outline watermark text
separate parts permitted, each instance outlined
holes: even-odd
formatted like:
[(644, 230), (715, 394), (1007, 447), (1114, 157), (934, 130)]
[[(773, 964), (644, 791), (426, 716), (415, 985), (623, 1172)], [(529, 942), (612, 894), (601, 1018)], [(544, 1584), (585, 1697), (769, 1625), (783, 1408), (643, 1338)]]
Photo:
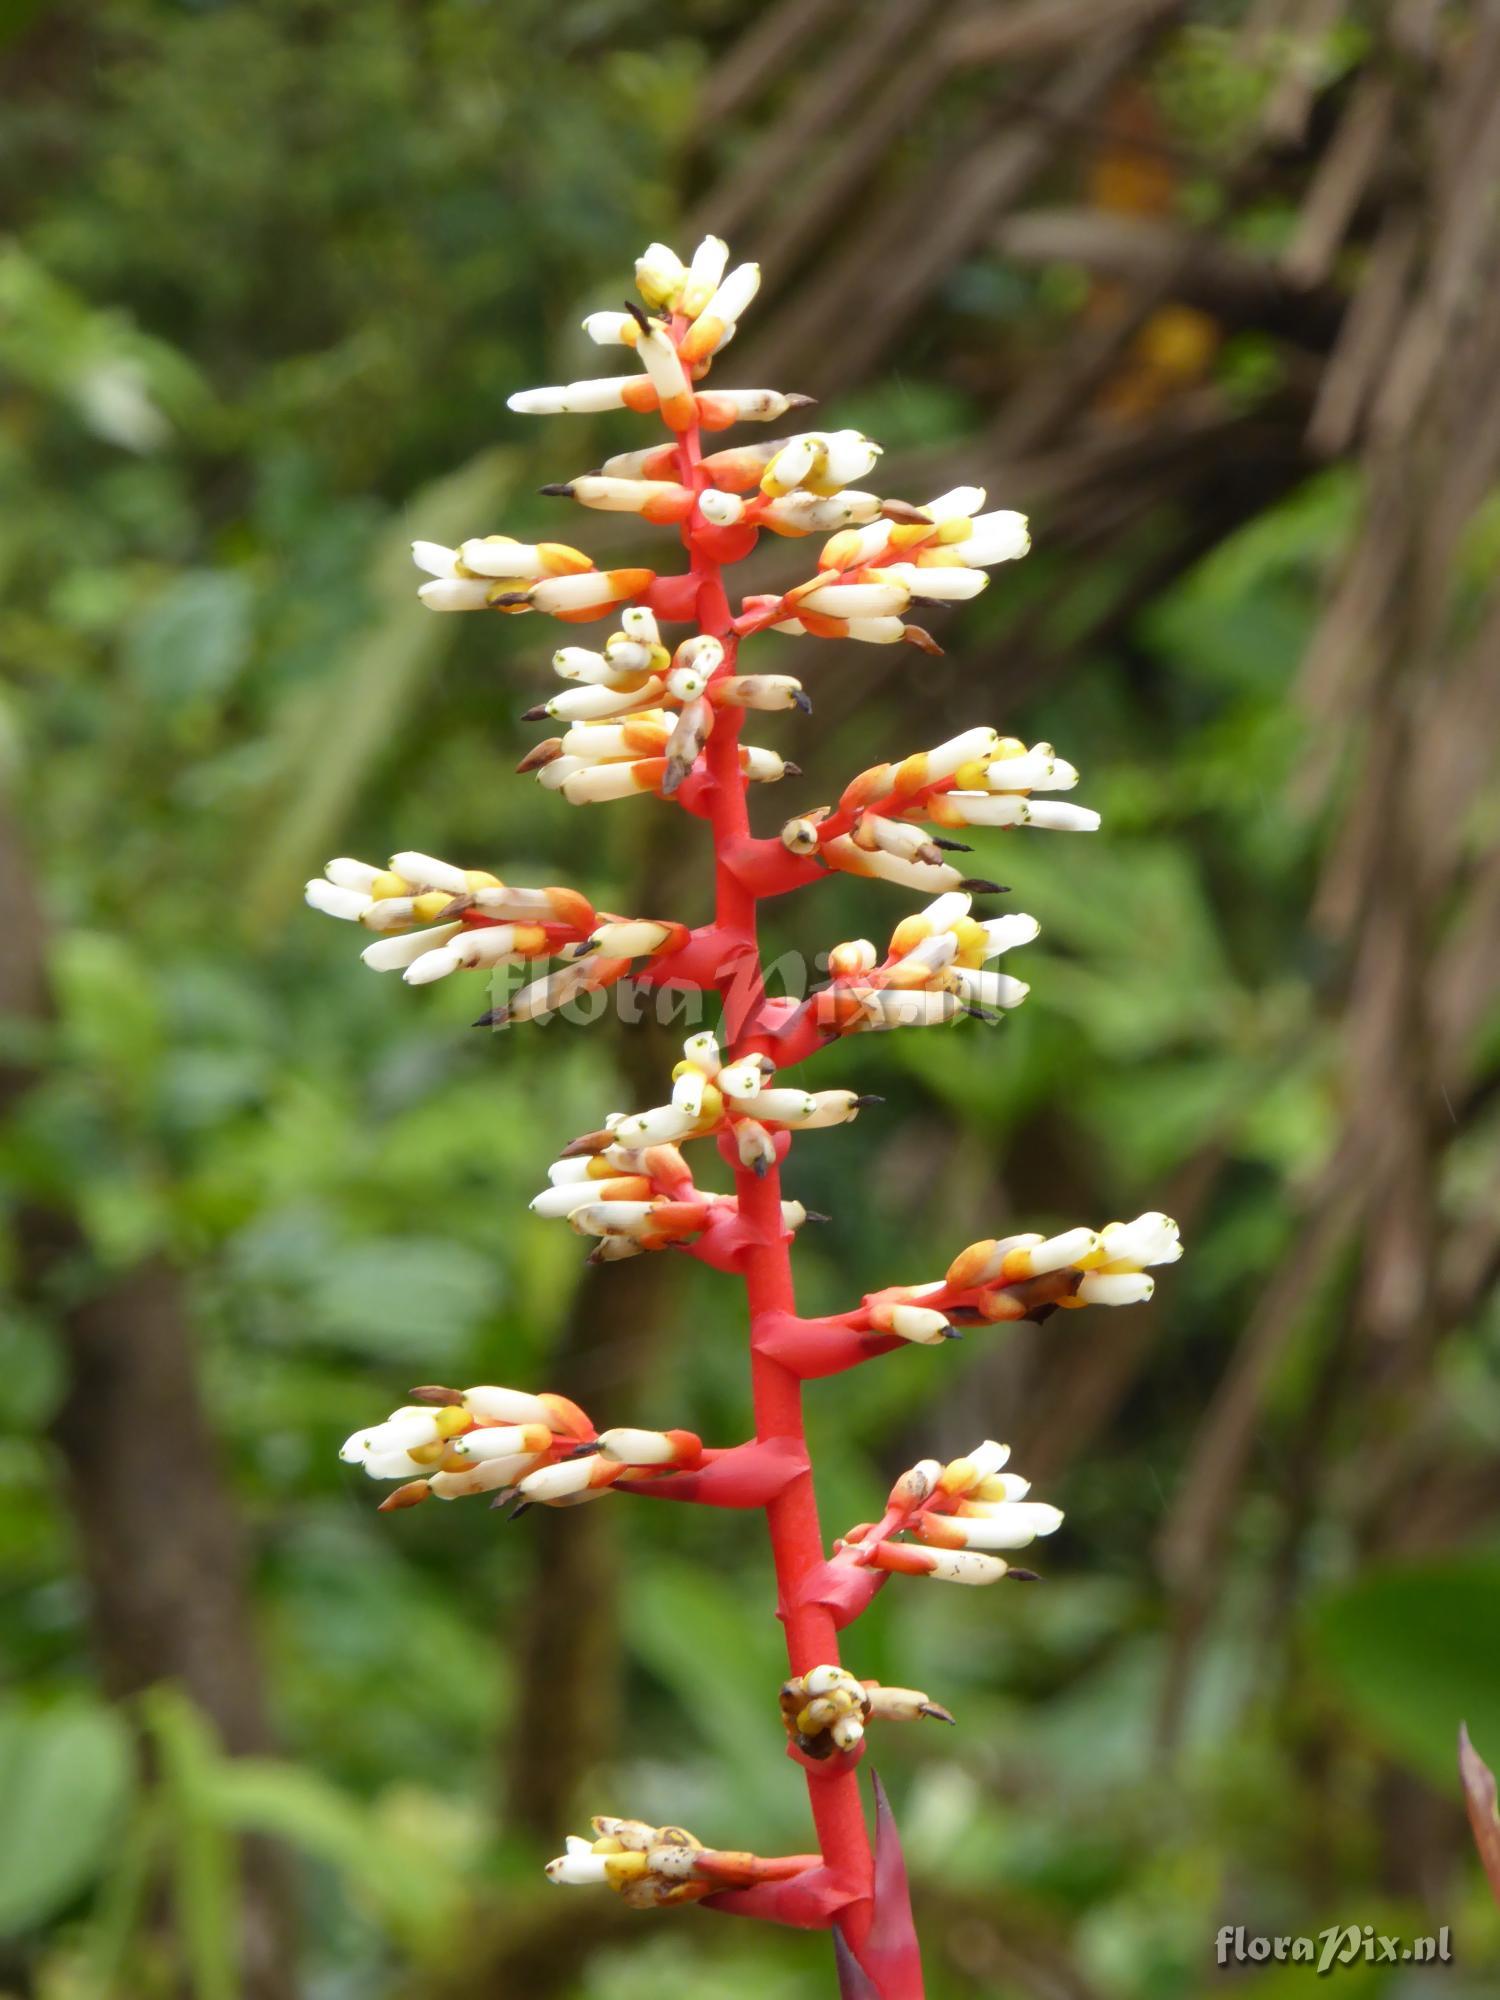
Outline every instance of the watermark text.
[(1408, 1939), (1379, 1933), (1371, 1924), (1330, 1925), (1314, 1936), (1266, 1936), (1247, 1932), (1244, 1927), (1223, 1926), (1216, 1936), (1216, 1964), (1221, 1967), (1277, 1961), (1308, 1964), (1318, 1976), (1327, 1976), (1342, 1967), (1385, 1963), (1432, 1964), (1453, 1962), (1449, 1927), (1443, 1926), (1436, 1934)]

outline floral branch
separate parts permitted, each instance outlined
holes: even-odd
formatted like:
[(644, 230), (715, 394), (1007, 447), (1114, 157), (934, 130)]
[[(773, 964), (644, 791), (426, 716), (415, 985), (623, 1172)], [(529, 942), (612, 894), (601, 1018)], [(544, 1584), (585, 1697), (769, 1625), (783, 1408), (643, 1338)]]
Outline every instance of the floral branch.
[[(857, 776), (834, 804), (795, 815), (774, 838), (751, 832), (747, 791), (798, 773), (777, 751), (741, 741), (748, 717), (809, 711), (803, 683), (785, 673), (741, 671), (740, 647), (764, 632), (941, 650), (911, 612), (969, 600), (1030, 547), (1025, 518), (962, 486), (920, 505), (868, 491), (881, 448), (854, 430), (811, 431), (705, 452), (705, 434), (806, 409), (808, 397), (701, 386), (757, 292), (760, 273), (709, 236), (687, 264), (656, 244), (636, 264), (642, 305), (589, 315), (584, 330), (598, 345), (627, 351), (639, 372), (518, 393), (509, 407), (529, 415), (626, 409), (661, 417), (670, 437), (543, 490), (553, 497), (677, 529), (687, 567), (599, 569), (576, 547), (495, 535), (414, 547), (423, 604), (437, 612), (545, 613), (571, 625), (618, 619), (599, 648), (564, 644), (551, 659), (564, 688), (526, 713), (560, 726), (521, 761), (543, 790), (579, 807), (654, 795), (708, 824), (713, 852), (714, 916), (702, 924), (600, 911), (574, 888), (524, 888), (411, 851), (382, 868), (341, 858), (306, 890), (314, 907), (376, 933), (363, 959), (420, 986), (461, 971), (532, 967), (538, 975), (479, 1024), (522, 1024), (623, 978), (717, 995), (719, 1028), (690, 1036), (660, 1105), (614, 1114), (563, 1147), (531, 1209), (589, 1239), (594, 1263), (674, 1250), (740, 1280), (748, 1312), (753, 1438), (723, 1449), (684, 1429), (605, 1428), (565, 1398), (491, 1386), (420, 1389), (386, 1421), (347, 1440), (343, 1456), (396, 1485), (384, 1509), (488, 1493), (494, 1505), (574, 1507), (616, 1493), (765, 1511), (790, 1670), (779, 1696), (788, 1752), (806, 1777), (817, 1852), (773, 1859), (706, 1847), (684, 1829), (602, 1817), (547, 1869), (556, 1883), (610, 1885), (634, 1908), (697, 1901), (722, 1912), (832, 1931), (845, 2000), (918, 2000), (922, 1974), (896, 1826), (877, 1778), (873, 1851), (856, 1775), (871, 1723), (953, 1718), (923, 1692), (862, 1681), (839, 1659), (838, 1636), (894, 1574), (970, 1584), (1031, 1577), (1003, 1557), (1058, 1529), (1062, 1513), (1030, 1495), (992, 1439), (948, 1465), (926, 1459), (896, 1481), (880, 1519), (854, 1527), (825, 1554), (803, 1422), (803, 1384), (908, 1345), (940, 1345), (972, 1325), (1042, 1320), (1060, 1308), (1131, 1303), (1151, 1295), (1148, 1270), (1181, 1254), (1167, 1217), (971, 1244), (937, 1281), (869, 1294), (847, 1314), (807, 1320), (797, 1314), (789, 1247), (813, 1216), (780, 1185), (796, 1137), (851, 1121), (880, 1101), (845, 1089), (801, 1090), (785, 1074), (815, 1051), (851, 1033), (1004, 1018), (1029, 987), (991, 962), (1037, 936), (1032, 916), (977, 914), (974, 900), (999, 886), (956, 865), (969, 829), (1094, 830), (1098, 814), (1049, 795), (1073, 789), (1079, 774), (1053, 751), (981, 727)], [(826, 984), (799, 1001), (766, 995), (758, 938), (758, 904), (834, 873), (883, 882), (931, 899), (898, 922), (883, 954), (865, 938), (832, 947)], [(793, 541), (827, 535), (811, 575), (731, 607), (723, 576), (765, 533)], [(733, 1172), (732, 1195), (700, 1189), (684, 1149), (709, 1139)]]

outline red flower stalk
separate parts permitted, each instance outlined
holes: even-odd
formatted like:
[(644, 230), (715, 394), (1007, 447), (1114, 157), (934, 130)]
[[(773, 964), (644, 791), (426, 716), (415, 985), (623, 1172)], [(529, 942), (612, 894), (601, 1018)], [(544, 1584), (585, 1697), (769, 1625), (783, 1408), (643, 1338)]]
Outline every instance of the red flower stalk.
[[(307, 892), (314, 906), (378, 932), (364, 959), (417, 985), (463, 970), (532, 965), (541, 975), (480, 1019), (494, 1026), (532, 1019), (624, 977), (718, 996), (720, 1027), (688, 1037), (667, 1104), (611, 1119), (565, 1145), (532, 1209), (595, 1239), (598, 1262), (676, 1247), (742, 1282), (748, 1307), (753, 1438), (723, 1449), (686, 1430), (604, 1429), (565, 1398), (487, 1386), (414, 1390), (412, 1403), (346, 1443), (344, 1456), (398, 1485), (385, 1508), (488, 1492), (496, 1503), (574, 1505), (620, 1493), (765, 1510), (790, 1672), (779, 1694), (789, 1756), (804, 1769), (818, 1851), (776, 1859), (706, 1848), (683, 1829), (605, 1818), (548, 1868), (556, 1882), (607, 1882), (636, 1907), (684, 1903), (835, 1932), (841, 1992), (870, 2000), (917, 2000), (923, 1985), (898, 1837), (877, 1779), (875, 1849), (868, 1836), (856, 1772), (870, 1723), (952, 1717), (922, 1692), (861, 1681), (840, 1663), (838, 1636), (894, 1574), (977, 1584), (1020, 1575), (999, 1556), (1057, 1528), (1062, 1514), (1035, 1501), (992, 1439), (947, 1465), (926, 1460), (898, 1478), (881, 1519), (852, 1529), (826, 1555), (803, 1424), (803, 1384), (913, 1343), (936, 1344), (966, 1325), (1040, 1319), (1062, 1307), (1129, 1303), (1150, 1294), (1145, 1268), (1180, 1254), (1166, 1217), (970, 1245), (940, 1279), (872, 1294), (845, 1314), (810, 1321), (797, 1314), (789, 1247), (808, 1213), (780, 1184), (795, 1133), (851, 1120), (871, 1102), (845, 1090), (802, 1091), (784, 1080), (797, 1062), (846, 1034), (999, 1016), (1029, 989), (986, 963), (1037, 934), (1030, 916), (976, 916), (972, 897), (995, 889), (949, 860), (969, 827), (1094, 828), (1097, 814), (1037, 794), (1070, 789), (1078, 774), (1052, 752), (981, 727), (855, 778), (835, 805), (797, 815), (773, 838), (751, 833), (747, 788), (796, 773), (778, 754), (741, 741), (749, 714), (811, 707), (798, 680), (741, 668), (742, 641), (768, 630), (938, 650), (908, 611), (975, 596), (990, 566), (1026, 554), (1025, 518), (984, 509), (983, 490), (963, 487), (920, 506), (861, 490), (880, 449), (852, 430), (809, 433), (705, 453), (703, 432), (781, 416), (808, 401), (769, 390), (705, 391), (698, 386), (756, 292), (760, 274), (709, 237), (687, 266), (658, 244), (636, 266), (644, 307), (589, 317), (591, 338), (632, 351), (645, 372), (519, 394), (510, 407), (535, 414), (620, 408), (659, 413), (672, 436), (547, 492), (678, 528), (688, 565), (670, 576), (639, 568), (601, 572), (576, 548), (493, 536), (414, 549), (432, 610), (547, 611), (570, 624), (619, 617), (601, 651), (565, 645), (552, 660), (567, 689), (528, 713), (562, 724), (520, 767), (573, 805), (655, 794), (709, 824), (714, 858), (714, 914), (705, 925), (603, 914), (574, 889), (523, 888), (410, 851), (384, 869), (340, 859)], [(761, 968), (757, 906), (836, 870), (918, 891), (933, 899), (898, 924), (884, 955), (860, 938), (829, 952), (829, 983), (800, 1002), (768, 997)], [(829, 534), (813, 574), (781, 593), (730, 602), (724, 577), (766, 531), (789, 538)], [(712, 1137), (734, 1172), (732, 1197), (699, 1190), (682, 1147)], [(661, 625), (693, 628), (669, 650)]]

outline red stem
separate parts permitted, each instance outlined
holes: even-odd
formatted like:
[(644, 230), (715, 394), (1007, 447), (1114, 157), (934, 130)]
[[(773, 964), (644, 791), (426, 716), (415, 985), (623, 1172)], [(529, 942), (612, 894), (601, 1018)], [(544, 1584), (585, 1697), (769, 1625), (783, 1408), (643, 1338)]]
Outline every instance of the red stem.
[[(723, 952), (717, 984), (725, 1007), (721, 1035), (727, 1061), (766, 1002), (757, 926), (757, 897), (725, 863), (724, 856), (750, 837), (745, 784), (737, 759), (743, 710), (719, 707), (705, 751), (715, 863), (715, 922)], [(754, 1422), (757, 1439), (792, 1438), (805, 1445), (801, 1379), (766, 1347), (772, 1331), (796, 1311), (788, 1242), (783, 1233), (779, 1168), (761, 1174), (735, 1167), (739, 1213), (753, 1236), (741, 1263), (747, 1294)], [(794, 1476), (765, 1508), (790, 1667), (794, 1675), (839, 1659), (837, 1629), (829, 1606), (806, 1598), (804, 1587), (824, 1566), (824, 1548), (811, 1469)], [(874, 1863), (856, 1776), (857, 1759), (839, 1755), (816, 1767), (803, 1764), (823, 1863), (851, 1895), (837, 1922), (856, 1951), (869, 1931)], [(733, 672), (737, 643), (719, 564), (696, 545), (691, 518), (682, 531), (696, 581), (698, 626), (725, 643), (724, 673)], [(704, 490), (697, 427), (679, 437), (679, 477), (684, 485)]]

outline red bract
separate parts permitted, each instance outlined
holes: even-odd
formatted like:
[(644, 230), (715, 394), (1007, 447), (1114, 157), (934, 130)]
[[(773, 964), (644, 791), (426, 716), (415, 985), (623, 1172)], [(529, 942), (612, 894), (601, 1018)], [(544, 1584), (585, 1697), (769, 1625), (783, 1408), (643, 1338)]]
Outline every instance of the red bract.
[[(997, 886), (954, 863), (970, 828), (1093, 829), (1097, 814), (1041, 795), (1071, 789), (1078, 774), (1046, 744), (1028, 745), (984, 725), (856, 776), (836, 803), (796, 814), (771, 838), (751, 833), (747, 790), (797, 773), (779, 754), (743, 740), (750, 715), (811, 707), (799, 681), (745, 657), (747, 640), (774, 632), (939, 650), (910, 610), (968, 599), (1030, 545), (1025, 520), (965, 486), (918, 506), (864, 490), (880, 448), (850, 429), (811, 432), (705, 453), (702, 433), (780, 417), (808, 401), (771, 390), (699, 387), (758, 288), (759, 274), (709, 237), (687, 265), (654, 244), (636, 266), (644, 308), (590, 315), (584, 330), (641, 363), (642, 372), (521, 393), (510, 406), (527, 414), (624, 409), (661, 414), (670, 438), (546, 490), (562, 499), (677, 527), (686, 567), (601, 571), (577, 548), (494, 535), (413, 548), (433, 611), (544, 612), (568, 624), (619, 619), (599, 650), (565, 643), (551, 662), (566, 689), (527, 714), (560, 726), (522, 761), (542, 788), (579, 807), (653, 796), (708, 824), (713, 848), (713, 921), (604, 914), (574, 889), (527, 889), (411, 851), (382, 868), (341, 858), (307, 892), (315, 906), (378, 933), (365, 959), (418, 985), (463, 970), (533, 966), (541, 975), (480, 1018), (493, 1027), (531, 1020), (622, 979), (717, 996), (719, 1028), (689, 1036), (666, 1103), (609, 1119), (563, 1144), (532, 1210), (591, 1238), (596, 1262), (679, 1249), (744, 1285), (754, 1437), (724, 1449), (685, 1429), (603, 1428), (563, 1398), (495, 1387), (414, 1390), (412, 1403), (347, 1442), (344, 1456), (399, 1484), (386, 1507), (486, 1492), (494, 1500), (568, 1507), (621, 1494), (765, 1511), (791, 1674), (779, 1693), (788, 1756), (804, 1770), (818, 1852), (777, 1858), (707, 1847), (683, 1829), (603, 1817), (548, 1867), (554, 1882), (611, 1885), (635, 1908), (703, 1901), (716, 1910), (834, 1932), (845, 2000), (918, 2000), (923, 1982), (896, 1826), (878, 1780), (873, 1853), (856, 1774), (869, 1725), (952, 1716), (920, 1691), (861, 1681), (840, 1663), (838, 1636), (894, 1576), (974, 1584), (1021, 1576), (1000, 1557), (1057, 1528), (1059, 1510), (1034, 1501), (994, 1439), (947, 1464), (925, 1459), (897, 1479), (881, 1518), (854, 1528), (825, 1553), (803, 1423), (803, 1384), (912, 1345), (939, 1345), (967, 1326), (1043, 1319), (1059, 1309), (1148, 1297), (1147, 1268), (1180, 1254), (1167, 1217), (986, 1241), (960, 1252), (944, 1276), (871, 1294), (845, 1313), (809, 1320), (797, 1313), (790, 1247), (809, 1214), (780, 1184), (797, 1135), (851, 1120), (878, 1100), (788, 1084), (797, 1063), (848, 1034), (1002, 1017), (1029, 989), (988, 963), (1036, 935), (1034, 919), (974, 910)], [(799, 1002), (766, 995), (758, 935), (758, 904), (822, 881), (831, 871), (894, 885), (930, 899), (898, 921), (883, 952), (861, 937), (829, 950), (827, 982)], [(731, 607), (723, 572), (750, 552), (763, 529), (790, 540), (829, 535), (810, 575)], [(734, 1174), (732, 1196), (700, 1190), (683, 1147), (711, 1138)], [(669, 648), (661, 624), (692, 627)]]

